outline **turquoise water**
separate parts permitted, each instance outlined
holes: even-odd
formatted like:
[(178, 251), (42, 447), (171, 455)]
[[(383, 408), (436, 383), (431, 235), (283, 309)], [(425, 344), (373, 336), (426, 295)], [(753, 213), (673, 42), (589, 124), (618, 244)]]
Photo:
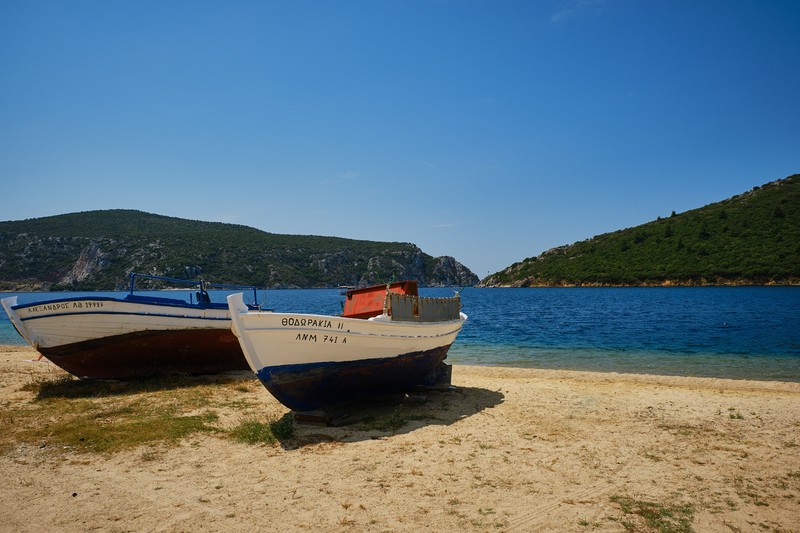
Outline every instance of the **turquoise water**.
[[(622, 288), (466, 289), (461, 292), (463, 311), (470, 317), (450, 352), (448, 361), (459, 364), (504, 366), (777, 380), (800, 381), (800, 287), (712, 287), (708, 288)], [(342, 297), (339, 290), (325, 290), (269, 290), (258, 295), (266, 307), (279, 311), (340, 314)], [(24, 344), (3, 312), (0, 321), (0, 344)], [(22, 302), (86, 293), (18, 293)], [(422, 295), (448, 296), (453, 294), (453, 289), (422, 289)], [(213, 291), (213, 301), (224, 301), (224, 292)], [(125, 296), (119, 293), (90, 293), (96, 295)]]

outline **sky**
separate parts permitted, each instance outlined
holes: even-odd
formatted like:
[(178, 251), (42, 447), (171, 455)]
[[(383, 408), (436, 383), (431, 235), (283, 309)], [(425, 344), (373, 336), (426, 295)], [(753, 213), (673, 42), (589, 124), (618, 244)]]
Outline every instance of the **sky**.
[(240, 224), (275, 233), (414, 243), (431, 256), (452, 255), (481, 278), (548, 249), (707, 205), (800, 171), (800, 1), (722, 0), (428, 0), (90, 1), (3, 0), (0, 4), (0, 220), (17, 220), (99, 209), (133, 209), (187, 219)]

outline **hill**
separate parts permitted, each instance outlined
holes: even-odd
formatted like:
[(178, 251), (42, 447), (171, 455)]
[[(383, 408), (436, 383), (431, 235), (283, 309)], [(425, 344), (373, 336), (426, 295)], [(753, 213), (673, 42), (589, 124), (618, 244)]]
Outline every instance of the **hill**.
[(451, 257), (431, 257), (413, 244), (365, 241), (328, 237), (273, 234), (241, 225), (187, 220), (131, 210), (104, 210), (68, 214), (18, 221), (0, 222), (0, 290), (110, 290), (127, 286), (129, 272), (134, 271), (184, 279), (202, 278), (210, 282), (248, 284), (264, 287), (333, 287), (343, 285), (366, 285), (400, 279), (416, 279), (422, 286), (473, 285), (478, 282), (478, 277)]
[(712, 285), (745, 284), (800, 284), (800, 173), (761, 186), (723, 201), (654, 221), (635, 227), (597, 236), (571, 245), (554, 248), (536, 257), (528, 258), (484, 279), (480, 286), (512, 286), (516, 287), (549, 286)]

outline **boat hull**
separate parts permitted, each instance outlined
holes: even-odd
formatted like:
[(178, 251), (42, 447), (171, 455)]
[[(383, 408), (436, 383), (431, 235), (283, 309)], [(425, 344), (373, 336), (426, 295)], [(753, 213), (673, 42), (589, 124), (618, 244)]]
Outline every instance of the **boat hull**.
[(175, 373), (196, 374), (211, 374), (228, 371), (249, 370), (236, 338), (229, 329), (205, 329), (201, 330), (177, 330), (143, 331), (37, 350), (52, 362), (69, 373), (81, 378), (108, 379), (134, 378)]
[(155, 298), (130, 301), (123, 299), (98, 297), (94, 298), (67, 298), (22, 305), (16, 305), (16, 298), (3, 299), (2, 303), (17, 331), (34, 347), (52, 362), (73, 375), (84, 378), (130, 378), (172, 373), (199, 374), (248, 369), (237, 340), (230, 330), (230, 316), (227, 308), (216, 305), (183, 304)]
[(312, 410), (385, 392), (408, 390), (418, 385), (432, 385), (440, 366), (467, 317), (461, 314), (459, 319), (432, 323), (396, 323), (385, 317), (373, 318), (369, 320), (319, 315), (246, 311), (239, 294), (227, 297), (231, 311), (233, 333), (237, 335), (246, 360), (264, 385), (282, 404), (296, 411)]
[(410, 353), (388, 358), (361, 359), (356, 361), (300, 364), (265, 367), (256, 372), (257, 377), (272, 395), (284, 405), (296, 411), (308, 411), (348, 401), (361, 399), (378, 394), (407, 390), (416, 386), (435, 384), (440, 365), (445, 359), (450, 345), (419, 352)]

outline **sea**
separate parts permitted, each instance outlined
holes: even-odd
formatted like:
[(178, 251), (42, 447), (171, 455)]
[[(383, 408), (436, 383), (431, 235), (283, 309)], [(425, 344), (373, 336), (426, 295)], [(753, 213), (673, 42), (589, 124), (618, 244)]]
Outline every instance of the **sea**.
[[(800, 287), (659, 287), (637, 288), (420, 288), (421, 296), (452, 296), (458, 290), (462, 300), (462, 310), (469, 318), (449, 353), (448, 361), (455, 364), (688, 376), (765, 380), (800, 381)], [(341, 313), (344, 296), (339, 289), (286, 289), (259, 291), (257, 295), (262, 307), (276, 311), (333, 314)], [(0, 293), (0, 298), (17, 295), (21, 304), (61, 297), (86, 295), (123, 297), (126, 292), (40, 293)], [(17, 334), (5, 313), (0, 311), (0, 345), (24, 345), (25, 341)], [(224, 302), (225, 291), (212, 291), (212, 300)], [(189, 296), (175, 290), (175, 297)]]

